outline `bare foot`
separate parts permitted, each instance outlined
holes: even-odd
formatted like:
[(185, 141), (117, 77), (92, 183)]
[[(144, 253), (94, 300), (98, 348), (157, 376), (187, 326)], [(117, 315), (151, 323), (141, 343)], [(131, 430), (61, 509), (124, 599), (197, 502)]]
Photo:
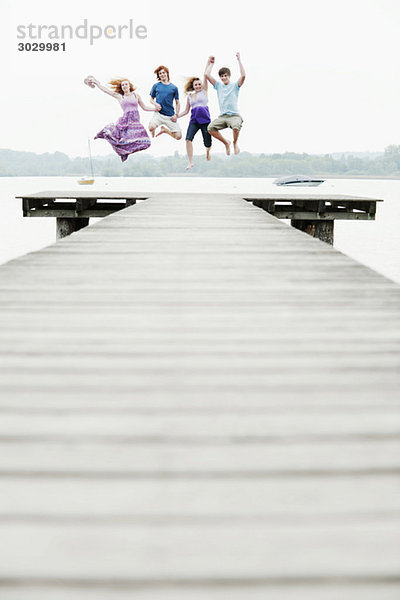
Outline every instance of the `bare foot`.
[(167, 129), (162, 125), (160, 128), (160, 130), (156, 135), (155, 137), (157, 137), (163, 134), (163, 133), (167, 133)]
[(226, 154), (229, 156), (231, 153), (230, 146), (231, 146), (230, 142), (227, 142), (226, 145)]
[(240, 149), (237, 144), (234, 144), (234, 154), (236, 155), (240, 153)]
[(189, 162), (189, 163), (186, 168), (186, 170), (190, 170), (194, 165), (194, 164), (193, 162)]
[(207, 148), (206, 153), (206, 158), (209, 162), (210, 160), (210, 148)]

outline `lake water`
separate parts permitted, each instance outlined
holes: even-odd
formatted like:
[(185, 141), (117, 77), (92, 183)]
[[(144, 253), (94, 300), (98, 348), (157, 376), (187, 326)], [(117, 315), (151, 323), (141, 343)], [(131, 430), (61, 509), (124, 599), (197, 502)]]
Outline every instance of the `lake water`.
[[(323, 194), (345, 194), (384, 199), (383, 203), (378, 204), (376, 221), (335, 221), (335, 248), (392, 279), (400, 284), (400, 180), (344, 179), (329, 179), (317, 188), (297, 188), (298, 193)], [(15, 200), (15, 195), (46, 190), (65, 190), (82, 189), (74, 177), (21, 177), (16, 178), (0, 178), (0, 264), (55, 242), (55, 218), (22, 218), (21, 200)], [(188, 177), (154, 178), (98, 178), (90, 190), (129, 190), (147, 194), (153, 192), (186, 192), (239, 193), (282, 193), (286, 191), (273, 185), (273, 179), (251, 178), (199, 178)]]

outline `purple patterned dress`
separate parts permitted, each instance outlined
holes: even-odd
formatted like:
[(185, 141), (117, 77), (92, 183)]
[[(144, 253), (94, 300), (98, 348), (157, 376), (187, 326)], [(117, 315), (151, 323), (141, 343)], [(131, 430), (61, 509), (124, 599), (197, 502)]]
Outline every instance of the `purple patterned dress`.
[(96, 135), (94, 139), (101, 138), (108, 141), (119, 156), (123, 162), (127, 160), (128, 156), (133, 153), (149, 148), (151, 144), (149, 137), (146, 130), (140, 122), (137, 97), (134, 95), (122, 98), (121, 105), (123, 112), (123, 116), (114, 124), (110, 124), (105, 127)]

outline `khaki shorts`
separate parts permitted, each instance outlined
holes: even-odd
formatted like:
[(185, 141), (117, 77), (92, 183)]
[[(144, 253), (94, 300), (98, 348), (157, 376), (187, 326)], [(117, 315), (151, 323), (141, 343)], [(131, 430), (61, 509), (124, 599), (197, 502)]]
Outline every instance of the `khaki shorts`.
[(237, 129), (240, 131), (243, 121), (242, 117), (239, 115), (222, 114), (219, 117), (212, 121), (208, 127), (208, 131), (214, 131), (221, 130), (226, 128)]
[(178, 122), (173, 122), (169, 116), (163, 115), (156, 111), (153, 117), (149, 124), (150, 125), (154, 125), (157, 127), (163, 125), (167, 128), (173, 133), (178, 132), (182, 132)]

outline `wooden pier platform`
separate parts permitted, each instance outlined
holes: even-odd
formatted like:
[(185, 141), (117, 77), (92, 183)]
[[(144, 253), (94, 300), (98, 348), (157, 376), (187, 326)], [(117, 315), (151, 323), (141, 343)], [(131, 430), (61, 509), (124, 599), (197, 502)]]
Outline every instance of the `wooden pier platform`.
[[(381, 199), (341, 195), (321, 195), (306, 193), (299, 194), (291, 192), (282, 194), (248, 194), (243, 198), (278, 218), (291, 220), (292, 226), (328, 243), (333, 244), (334, 238), (334, 220), (375, 220), (377, 203), (382, 202)], [(134, 204), (139, 200), (144, 200), (148, 197), (131, 191), (112, 191), (80, 190), (64, 191), (43, 191), (16, 197), (22, 200), (23, 217), (55, 217), (57, 224), (57, 238), (62, 238), (88, 225), (90, 217), (104, 217)], [(157, 194), (160, 199), (164, 194)]]
[(400, 592), (400, 287), (320, 241), (290, 227), (236, 195), (157, 195), (113, 214), (49, 247), (0, 266), (0, 597), (9, 600), (301, 600), (397, 600)]

